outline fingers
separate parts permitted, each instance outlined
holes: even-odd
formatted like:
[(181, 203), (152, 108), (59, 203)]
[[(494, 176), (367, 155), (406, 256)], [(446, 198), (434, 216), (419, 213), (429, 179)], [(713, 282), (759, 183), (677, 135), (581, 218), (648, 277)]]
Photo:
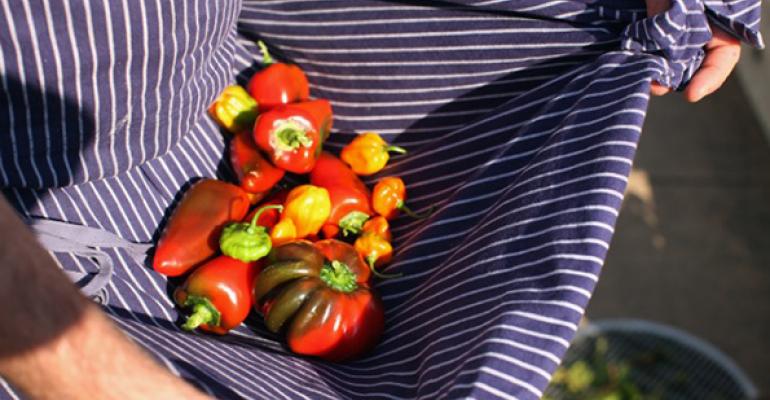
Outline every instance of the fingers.
[[(717, 90), (725, 81), (735, 67), (740, 57), (740, 41), (718, 27), (712, 25), (712, 38), (706, 45), (706, 56), (701, 66), (689, 83), (684, 92), (685, 98), (690, 102), (696, 102)], [(647, 15), (652, 16), (668, 10), (671, 5), (671, 0), (646, 0)], [(660, 96), (670, 93), (670, 89), (654, 81), (650, 90), (653, 95)]]
[(740, 57), (740, 42), (736, 39), (717, 27), (712, 26), (713, 36), (706, 46), (706, 56), (700, 68), (693, 77), (685, 90), (684, 94), (687, 101), (696, 102), (717, 90), (723, 84), (734, 68)]
[(665, 11), (671, 8), (671, 0), (646, 0), (646, 7), (648, 16), (653, 16)]
[(662, 85), (657, 82), (652, 82), (651, 89), (651, 93), (656, 96), (661, 96), (666, 94), (670, 92), (672, 90), (671, 89)]
[[(653, 16), (666, 11), (671, 8), (671, 0), (646, 0), (646, 7), (648, 16)], [(656, 82), (652, 82), (651, 88), (651, 92), (653, 95), (660, 96), (667, 94), (672, 90)]]

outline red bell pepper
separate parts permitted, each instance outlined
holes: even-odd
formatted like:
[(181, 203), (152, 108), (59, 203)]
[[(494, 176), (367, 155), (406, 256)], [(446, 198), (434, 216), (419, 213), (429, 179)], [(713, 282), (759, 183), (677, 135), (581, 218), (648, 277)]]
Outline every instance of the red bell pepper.
[(266, 327), (273, 332), (285, 332), (288, 347), (295, 353), (319, 357), (331, 361), (345, 361), (360, 356), (376, 345), (384, 326), (383, 305), (375, 291), (367, 285), (371, 272), (362, 258), (351, 245), (335, 240), (323, 240), (318, 242), (295, 241), (274, 248), (270, 256), (270, 264), (262, 271), (254, 286), (255, 308), (264, 314)]
[(305, 103), (297, 103), (280, 106), (260, 115), (257, 119), (253, 134), (257, 146), (267, 154), (275, 166), (294, 173), (303, 174), (312, 170), (321, 151), (321, 131), (322, 127), (319, 123), (324, 106), (319, 100)]
[(345, 186), (337, 185), (335, 186), (325, 187), (329, 193), (332, 207), (330, 216), (324, 225), (322, 230), (326, 238), (333, 238), (341, 231), (344, 236), (359, 234), (362, 231), (364, 223), (374, 214), (369, 205), (369, 199), (366, 194), (358, 190), (351, 186)]
[(243, 189), (250, 193), (259, 194), (266, 193), (276, 185), (285, 175), (285, 171), (272, 165), (268, 160), (263, 157), (253, 140), (252, 134), (248, 132), (240, 132), (234, 136), (230, 143), (230, 160), (233, 168)]
[(370, 198), (370, 191), (357, 175), (341, 160), (335, 156), (327, 152), (322, 152), (317, 161), (315, 168), (311, 171), (310, 176), (311, 183), (317, 186), (326, 187), (338, 186), (351, 187), (365, 194)]
[(193, 330), (197, 328), (209, 332), (220, 334), (224, 334), (241, 324), (247, 317), (253, 304), (253, 294), (252, 289), (254, 280), (260, 269), (260, 262), (245, 262), (225, 256), (219, 256), (197, 268), (186, 280), (183, 285), (174, 290), (174, 300), (180, 307), (193, 309), (182, 328), (186, 330)]
[(326, 238), (334, 238), (341, 230), (345, 236), (349, 234), (357, 234), (361, 232), (363, 225), (373, 214), (370, 204), (370, 194), (368, 189), (356, 174), (344, 163), (336, 157), (323, 151), (310, 175), (311, 184), (325, 188), (329, 192), (332, 208), (330, 216), (322, 230)]
[(274, 62), (264, 43), (260, 41), (259, 45), (263, 54), (263, 63), (269, 66), (254, 74), (247, 85), (248, 91), (258, 104), (259, 111), (263, 113), (279, 105), (307, 100), (309, 96), (309, 86), (307, 78), (303, 71), (296, 65)]
[[(247, 216), (243, 221), (246, 222), (251, 221), (259, 210), (269, 205), (283, 205), (289, 192), (288, 190), (283, 189), (276, 192), (263, 202), (251, 212)], [(270, 229), (280, 220), (280, 211), (276, 209), (266, 209), (258, 218), (256, 224)]]
[(241, 221), (249, 210), (250, 200), (248, 193), (238, 186), (212, 179), (203, 179), (192, 186), (186, 193), (172, 214), (156, 247), (153, 259), (153, 267), (157, 272), (169, 276), (179, 276), (215, 255), (219, 249), (219, 235), (224, 225), (230, 222)]
[(316, 100), (294, 103), (296, 107), (303, 109), (313, 116), (315, 123), (319, 130), (321, 137), (321, 141), (324, 142), (328, 137), (332, 128), (333, 122), (333, 115), (331, 103), (325, 99), (316, 99)]

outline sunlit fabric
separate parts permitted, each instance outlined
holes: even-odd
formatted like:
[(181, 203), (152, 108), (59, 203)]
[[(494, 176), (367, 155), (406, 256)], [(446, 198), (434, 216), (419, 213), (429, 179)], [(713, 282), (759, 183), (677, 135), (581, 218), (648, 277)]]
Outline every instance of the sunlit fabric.
[[(759, 0), (717, 1), (677, 0), (668, 12), (648, 19), (643, 1), (503, 1), (319, 1), (297, 0), (225, 1), (196, 0), (0, 2), (0, 188), (22, 215), (96, 228), (136, 244), (153, 242), (179, 193), (198, 177), (233, 178), (224, 154), (226, 137), (206, 114), (206, 107), (227, 84), (244, 82), (262, 65), (255, 41), (264, 39), (277, 59), (295, 62), (308, 73), (314, 97), (331, 99), (334, 109), (334, 130), (325, 148), (336, 153), (359, 132), (374, 131), (409, 151), (376, 176), (400, 175), (407, 185), (412, 210), (436, 209), (425, 221), (401, 217), (394, 222), (395, 261), (384, 271), (404, 276), (376, 284), (386, 304), (386, 333), (375, 351), (360, 361), (341, 366), (292, 356), (256, 317), (226, 337), (182, 333), (166, 279), (142, 264), (126, 249), (100, 248), (113, 258), (115, 272), (106, 289), (104, 310), (127, 334), (175, 372), (218, 398), (285, 399), (539, 398), (568, 346), (596, 284), (610, 242), (648, 104), (651, 80), (682, 89), (703, 60), (702, 46), (710, 39), (709, 21), (719, 24), (758, 48)], [(62, 251), (56, 254), (64, 269), (88, 273), (96, 270), (92, 260)], [(14, 390), (0, 380), (0, 398), (16, 398)]]

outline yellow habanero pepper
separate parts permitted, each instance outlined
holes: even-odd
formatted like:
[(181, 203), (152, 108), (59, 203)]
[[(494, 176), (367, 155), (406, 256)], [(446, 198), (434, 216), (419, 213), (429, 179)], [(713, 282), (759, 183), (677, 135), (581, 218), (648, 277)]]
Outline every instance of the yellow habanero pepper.
[(258, 106), (256, 102), (246, 91), (243, 87), (236, 85), (232, 85), (225, 88), (219, 96), (209, 108), (209, 113), (218, 124), (232, 133), (237, 133), (243, 130), (251, 130), (257, 115)]
[(401, 276), (401, 274), (391, 275), (379, 273), (374, 266), (380, 266), (391, 261), (393, 250), (391, 244), (383, 236), (371, 231), (366, 231), (354, 242), (354, 247), (359, 254), (366, 260), (373, 274), (381, 278), (391, 278)]
[(367, 132), (359, 135), (341, 150), (341, 159), (348, 164), (355, 173), (359, 175), (371, 175), (383, 169), (389, 160), (389, 152), (405, 154), (406, 150), (401, 147), (389, 145), (376, 133), (371, 132)]
[(331, 202), (329, 194), (327, 190), (321, 187), (310, 185), (301, 185), (291, 190), (286, 199), (284, 206), (284, 210), (281, 216), (281, 220), (287, 219), (291, 219), (296, 229), (296, 238), (303, 238), (308, 236), (317, 234), (330, 215), (331, 211)]
[(278, 246), (296, 239), (297, 236), (296, 231), (296, 227), (291, 219), (282, 219), (272, 227), (270, 234), (271, 242), (274, 247)]

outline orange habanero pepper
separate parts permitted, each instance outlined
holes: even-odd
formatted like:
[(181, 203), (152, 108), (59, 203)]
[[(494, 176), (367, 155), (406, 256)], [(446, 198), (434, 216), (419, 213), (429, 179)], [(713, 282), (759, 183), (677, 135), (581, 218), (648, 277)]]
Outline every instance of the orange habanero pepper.
[(362, 232), (372, 232), (377, 234), (381, 236), (386, 240), (390, 242), (392, 240), (392, 236), (389, 228), (389, 224), (387, 220), (382, 216), (377, 216), (370, 219), (364, 223)]
[(390, 145), (383, 140), (377, 133), (371, 132), (367, 132), (359, 135), (341, 150), (341, 159), (347, 163), (356, 174), (361, 175), (371, 175), (383, 169), (389, 160), (389, 152), (405, 154), (406, 150), (402, 147)]
[(389, 220), (394, 219), (399, 210), (414, 218), (424, 218), (430, 215), (430, 209), (427, 213), (420, 215), (411, 210), (405, 205), (406, 189), (403, 181), (397, 177), (384, 177), (376, 184), (372, 193), (372, 208), (379, 214)]
[(382, 236), (374, 232), (365, 232), (354, 242), (354, 247), (359, 254), (363, 257), (369, 266), (373, 275), (383, 278), (390, 278), (399, 276), (402, 274), (393, 275), (383, 274), (378, 272), (375, 267), (388, 263), (392, 258), (392, 254), (393, 250), (391, 244)]

